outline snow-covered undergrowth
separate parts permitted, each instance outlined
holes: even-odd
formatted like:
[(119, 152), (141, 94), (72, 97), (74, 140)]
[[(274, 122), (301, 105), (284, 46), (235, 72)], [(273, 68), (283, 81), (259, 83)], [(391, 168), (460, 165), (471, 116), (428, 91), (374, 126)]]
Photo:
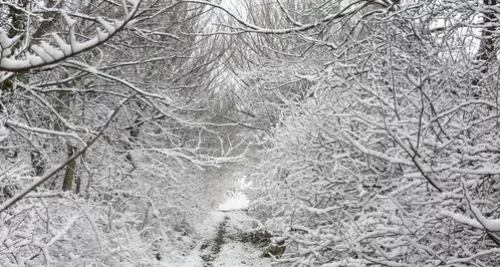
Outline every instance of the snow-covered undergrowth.
[[(92, 167), (93, 172), (81, 172), (79, 177), (90, 186), (77, 195), (70, 192), (50, 191), (47, 187), (43, 193), (33, 193), (0, 216), (0, 241), (4, 244), (0, 250), (0, 265), (9, 267), (20, 266), (40, 266), (47, 264), (55, 266), (164, 266), (161, 260), (182, 258), (190, 252), (195, 241), (193, 223), (203, 218), (206, 210), (210, 208), (209, 202), (199, 201), (205, 198), (203, 192), (197, 187), (188, 185), (199, 183), (200, 177), (196, 170), (183, 170), (173, 163), (169, 165), (169, 173), (164, 172), (167, 164), (159, 165), (138, 164), (131, 172), (132, 165), (126, 161), (116, 160), (116, 155), (112, 153), (105, 153), (97, 148), (90, 151), (94, 156), (85, 163)], [(163, 159), (154, 154), (135, 152), (132, 157), (137, 163)], [(114, 162), (115, 163), (103, 167), (100, 162)], [(183, 183), (178, 182), (178, 177), (183, 177)], [(10, 181), (6, 179), (1, 182)]]

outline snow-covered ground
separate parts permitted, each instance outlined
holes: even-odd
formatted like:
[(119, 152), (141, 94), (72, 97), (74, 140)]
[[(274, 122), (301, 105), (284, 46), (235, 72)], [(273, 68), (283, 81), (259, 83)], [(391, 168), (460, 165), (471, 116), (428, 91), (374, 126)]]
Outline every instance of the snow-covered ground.
[(223, 211), (240, 210), (248, 209), (249, 201), (245, 194), (241, 192), (237, 192), (231, 195), (233, 196), (229, 198), (225, 201), (219, 206), (219, 210)]
[[(256, 266), (263, 267), (270, 266), (271, 259), (261, 257), (264, 252), (260, 249), (255, 247), (253, 244), (240, 242), (236, 240), (232, 240), (229, 238), (225, 238), (226, 243), (222, 247), (217, 257), (213, 262), (213, 266), (240, 267)], [(255, 221), (246, 216), (245, 212), (237, 211), (232, 211), (225, 215), (229, 218), (227, 223), (226, 232), (228, 237), (247, 230), (256, 225)]]
[(195, 228), (198, 236), (192, 245), (192, 250), (186, 255), (162, 259), (162, 266), (181, 267), (206, 267), (210, 266), (217, 267), (221, 266), (232, 267), (248, 267), (255, 266), (262, 267), (271, 266), (271, 259), (262, 257), (263, 251), (252, 244), (242, 242), (236, 238), (239, 234), (256, 227), (259, 223), (255, 220), (249, 217), (244, 210), (248, 207), (248, 200), (243, 193), (236, 193), (230, 198), (220, 205), (219, 210), (211, 212), (204, 221), (199, 223)]

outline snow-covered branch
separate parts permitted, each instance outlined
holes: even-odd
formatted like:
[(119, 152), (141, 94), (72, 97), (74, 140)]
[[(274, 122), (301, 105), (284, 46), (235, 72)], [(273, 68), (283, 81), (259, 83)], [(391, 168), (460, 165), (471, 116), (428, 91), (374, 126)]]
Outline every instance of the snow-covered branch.
[(96, 18), (102, 28), (97, 27), (95, 35), (82, 42), (78, 40), (76, 32), (77, 21), (71, 18), (64, 10), (60, 10), (62, 16), (66, 25), (69, 30), (69, 41), (64, 40), (58, 33), (51, 33), (53, 44), (43, 41), (38, 44), (33, 44), (30, 52), (21, 53), (15, 49), (16, 44), (22, 36), (18, 35), (9, 37), (7, 32), (4, 28), (0, 28), (0, 50), (1, 54), (0, 61), (0, 71), (18, 72), (55, 64), (101, 45), (107, 41), (120, 31), (124, 29), (132, 23), (140, 5), (141, 1), (129, 1), (133, 3), (131, 7), (127, 7), (128, 4), (124, 1), (123, 5), (125, 12), (122, 20), (115, 20), (110, 22), (100, 16)]

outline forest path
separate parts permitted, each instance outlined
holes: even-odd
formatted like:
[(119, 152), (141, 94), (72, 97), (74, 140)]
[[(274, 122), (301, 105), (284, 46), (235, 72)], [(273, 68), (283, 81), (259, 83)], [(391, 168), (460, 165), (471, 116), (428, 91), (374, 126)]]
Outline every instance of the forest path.
[(203, 237), (198, 241), (191, 253), (184, 258), (183, 262), (174, 266), (185, 267), (251, 267), (255, 266), (262, 267), (271, 266), (271, 258), (262, 258), (263, 248), (258, 247), (247, 239), (248, 231), (257, 225), (256, 221), (248, 216), (245, 211), (238, 210), (236, 211), (217, 211), (211, 212), (201, 228)]
[(256, 220), (248, 216), (244, 210), (248, 205), (248, 201), (244, 195), (237, 195), (220, 206), (218, 211), (211, 212), (205, 219), (205, 220), (196, 226), (196, 231), (199, 235), (199, 239), (194, 247), (189, 254), (182, 258), (182, 262), (171, 264), (167, 266), (186, 267), (254, 267), (252, 266), (264, 267), (271, 266), (271, 259), (262, 257), (264, 249), (258, 243), (252, 242), (250, 230), (255, 229), (259, 224)]

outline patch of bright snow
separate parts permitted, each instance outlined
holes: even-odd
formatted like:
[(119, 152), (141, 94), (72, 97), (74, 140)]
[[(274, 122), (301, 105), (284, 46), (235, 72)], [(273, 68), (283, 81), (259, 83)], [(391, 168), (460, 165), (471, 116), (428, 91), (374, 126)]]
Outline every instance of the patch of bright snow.
[(238, 242), (227, 242), (222, 248), (218, 256), (213, 263), (213, 266), (240, 267), (256, 267), (271, 266), (271, 258), (262, 258), (261, 256), (263, 252), (255, 248), (251, 245)]
[(240, 210), (248, 208), (249, 202), (249, 201), (245, 194), (241, 192), (237, 192), (225, 201), (219, 206), (219, 210), (224, 211), (236, 210)]
[(6, 127), (1, 123), (0, 124), (0, 142), (1, 142), (7, 138), (8, 137), (10, 132), (8, 128)]

